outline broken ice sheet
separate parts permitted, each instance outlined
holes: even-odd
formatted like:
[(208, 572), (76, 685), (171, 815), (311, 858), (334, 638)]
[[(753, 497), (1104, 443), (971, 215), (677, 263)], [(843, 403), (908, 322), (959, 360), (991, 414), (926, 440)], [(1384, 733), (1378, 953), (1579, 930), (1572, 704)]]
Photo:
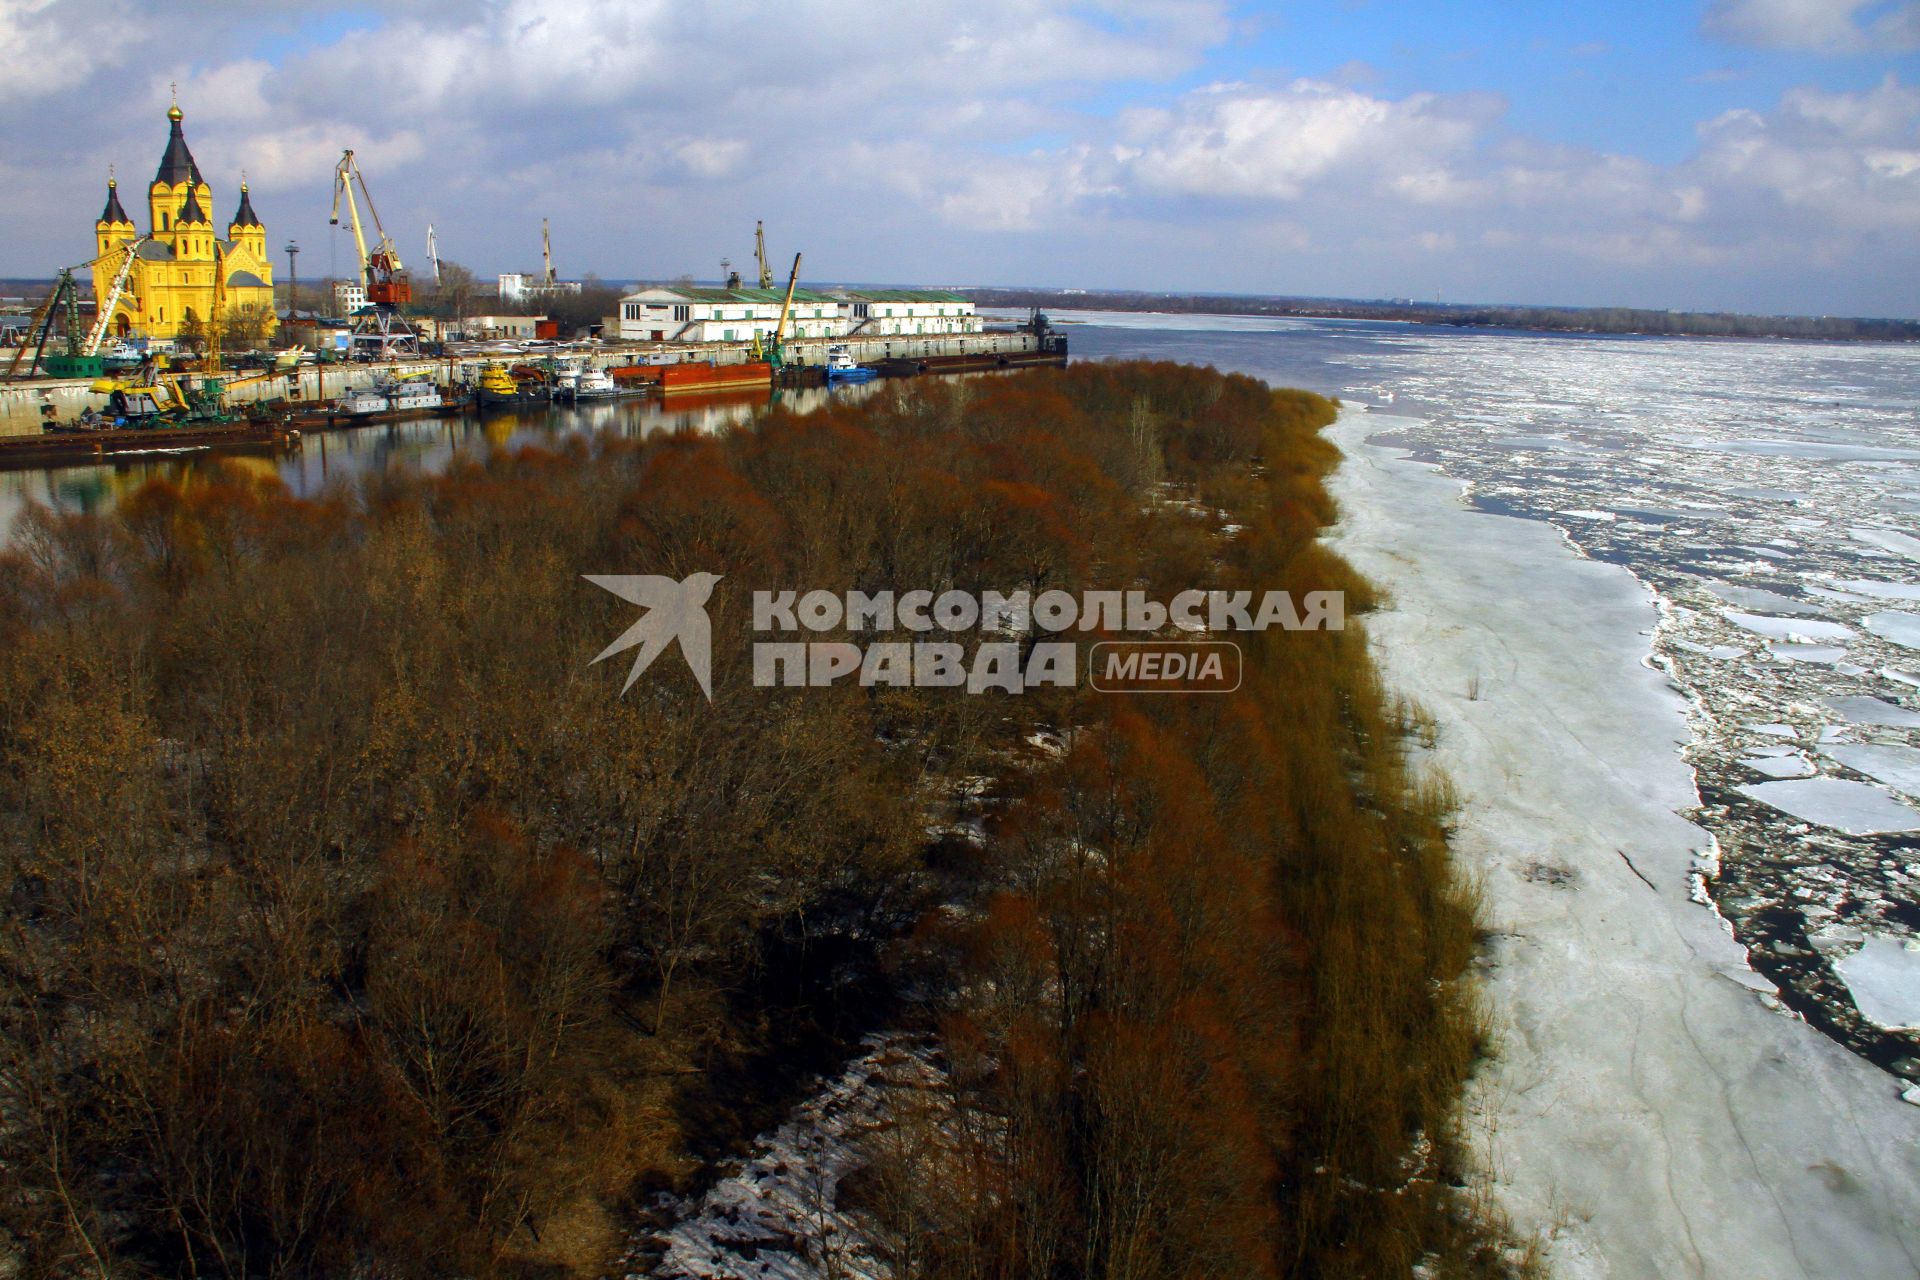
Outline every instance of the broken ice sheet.
[(1770, 614), (1817, 615), (1825, 611), (1821, 606), (1810, 601), (1787, 597), (1766, 589), (1715, 583), (1708, 588), (1712, 593), (1731, 605)]
[(1723, 616), (1736, 625), (1770, 638), (1795, 642), (1844, 641), (1856, 638), (1856, 633), (1844, 625), (1828, 621), (1799, 618), (1779, 618), (1749, 613), (1729, 608), (1722, 610)]
[(1862, 621), (1862, 625), (1870, 632), (1901, 646), (1908, 648), (1920, 649), (1920, 615), (1896, 611), (1883, 611), (1869, 616)]
[(1913, 943), (1887, 936), (1869, 937), (1859, 950), (1834, 965), (1863, 1016), (1884, 1028), (1894, 1030), (1920, 1028), (1920, 951)]
[(1881, 788), (1865, 783), (1827, 777), (1736, 786), (1734, 790), (1800, 819), (1855, 835), (1865, 835), (1920, 831), (1920, 812), (1898, 801)]
[(1920, 749), (1896, 744), (1837, 744), (1824, 749), (1826, 755), (1848, 768), (1871, 777), (1888, 786), (1912, 796), (1920, 797)]
[(1742, 759), (1740, 764), (1775, 779), (1806, 778), (1818, 771), (1809, 759), (1797, 752), (1782, 755), (1758, 755)]
[(1846, 650), (1838, 646), (1772, 642), (1767, 645), (1768, 653), (1781, 661), (1788, 662), (1830, 666), (1840, 663), (1846, 656)]
[(1825, 698), (1826, 705), (1855, 724), (1892, 727), (1920, 727), (1920, 712), (1871, 696), (1845, 696)]

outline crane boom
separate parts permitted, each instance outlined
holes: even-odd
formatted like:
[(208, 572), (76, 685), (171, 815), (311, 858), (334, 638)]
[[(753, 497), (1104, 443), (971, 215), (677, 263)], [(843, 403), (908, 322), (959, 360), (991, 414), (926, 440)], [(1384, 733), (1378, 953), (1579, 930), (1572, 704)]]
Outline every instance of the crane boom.
[(556, 284), (557, 280), (551, 252), (548, 219), (543, 218), (542, 223), (543, 256), (544, 268), (544, 282), (550, 286)]
[[(344, 193), (369, 301), (382, 306), (396, 305), (410, 301), (410, 286), (406, 280), (396, 246), (380, 221), (362, 172), (355, 161), (353, 149), (347, 149), (336, 167), (331, 223), (338, 226), (340, 201)], [(377, 238), (374, 248), (369, 251), (353, 187), (357, 181)]]
[(347, 204), (362, 276), (362, 284), (370, 283), (369, 258), (362, 224), (352, 190), (352, 176), (358, 171), (353, 161), (353, 151), (348, 149), (336, 167), (332, 209), (329, 224), (338, 225), (341, 199), (344, 194)]
[(776, 373), (784, 366), (784, 355), (782, 343), (796, 287), (802, 257), (801, 253), (796, 253), (779, 318), (766, 354), (767, 359)]
[(756, 220), (756, 257), (758, 264), (758, 287), (764, 290), (772, 288), (772, 277), (770, 265), (767, 258), (765, 246), (763, 224), (762, 220)]
[(27, 327), (26, 336), (11, 358), (4, 376), (5, 381), (13, 380), (29, 346), (35, 347), (34, 357), (26, 374), (30, 377), (37, 373), (46, 342), (51, 332), (54, 315), (65, 293), (71, 286), (70, 272), (63, 270), (54, 287), (33, 314)]
[(429, 223), (427, 227), (426, 237), (430, 260), (433, 272), (434, 282), (437, 288), (441, 283), (440, 261), (437, 252), (437, 244), (433, 225)]
[(124, 293), (140, 245), (149, 240), (151, 236), (141, 236), (127, 242), (122, 249), (123, 256), (95, 322), (83, 346), (81, 354), (88, 356), (96, 355), (108, 329), (115, 309)]
[(226, 310), (226, 273), (225, 256), (216, 240), (214, 249), (213, 304), (206, 326), (207, 340), (205, 372), (210, 375), (220, 372), (222, 353), (222, 332), (225, 326)]

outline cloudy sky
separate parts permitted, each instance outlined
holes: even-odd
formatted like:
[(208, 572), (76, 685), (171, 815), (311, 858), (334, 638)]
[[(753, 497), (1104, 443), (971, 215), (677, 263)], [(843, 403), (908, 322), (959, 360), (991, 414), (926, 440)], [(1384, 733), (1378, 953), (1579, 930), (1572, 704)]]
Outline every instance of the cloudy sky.
[(617, 278), (713, 277), (723, 256), (750, 263), (754, 219), (764, 218), (776, 258), (804, 248), (809, 280), (1103, 287), (1916, 316), (1920, 304), (1920, 0), (1622, 0), (1586, 5), (1507, 0), (667, 0), (309, 3), (302, 0), (0, 0), (0, 275), (39, 276), (88, 257), (109, 164), (141, 195), (163, 150), (170, 84), (177, 82), (190, 143), (227, 220), (243, 168), (274, 245), (298, 238), (303, 279), (351, 269), (351, 244), (327, 225), (332, 166), (352, 146), (404, 257), (422, 260), (430, 221), (443, 254), (483, 273), (539, 267), (539, 219), (550, 217), (560, 271)]

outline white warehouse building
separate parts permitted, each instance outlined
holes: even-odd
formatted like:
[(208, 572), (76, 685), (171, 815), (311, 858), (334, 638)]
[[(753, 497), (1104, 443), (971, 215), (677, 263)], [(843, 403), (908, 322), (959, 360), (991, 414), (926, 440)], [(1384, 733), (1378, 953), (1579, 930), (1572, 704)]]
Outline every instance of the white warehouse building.
[(848, 336), (887, 335), (939, 335), (982, 332), (983, 324), (971, 300), (959, 294), (932, 290), (842, 290), (837, 295), (845, 304)]
[[(785, 289), (730, 288), (658, 284), (640, 289), (620, 299), (618, 339), (629, 341), (698, 342), (737, 342), (770, 337), (779, 320)], [(957, 294), (915, 290), (825, 292), (796, 289), (786, 335), (792, 338), (832, 338), (851, 335), (938, 334), (979, 332), (984, 326), (971, 301)]]
[[(757, 336), (770, 338), (777, 325), (785, 298), (785, 289), (729, 288), (662, 284), (641, 289), (620, 299), (619, 339), (633, 341), (720, 342), (750, 341)], [(789, 337), (834, 337), (845, 331), (839, 300), (822, 292), (796, 289), (788, 324)]]

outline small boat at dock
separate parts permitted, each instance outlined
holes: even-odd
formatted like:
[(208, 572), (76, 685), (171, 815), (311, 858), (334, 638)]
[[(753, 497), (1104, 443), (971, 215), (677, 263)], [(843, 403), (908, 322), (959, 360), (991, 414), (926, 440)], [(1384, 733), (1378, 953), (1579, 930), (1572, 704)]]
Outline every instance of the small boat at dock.
[(845, 346), (835, 345), (829, 347), (824, 367), (826, 379), (829, 384), (841, 383), (852, 384), (868, 382), (880, 375), (876, 369), (858, 364)]
[(436, 413), (448, 407), (448, 398), (437, 385), (424, 375), (405, 378), (383, 378), (368, 387), (350, 391), (334, 402), (329, 415), (336, 420), (381, 421)]
[(553, 386), (554, 395), (576, 401), (584, 399), (609, 398), (622, 394), (623, 390), (610, 373), (587, 362), (564, 362), (556, 368)]
[(524, 364), (509, 366), (491, 361), (482, 368), (475, 390), (477, 401), (484, 407), (517, 406), (550, 399), (555, 391), (555, 380), (550, 370)]

